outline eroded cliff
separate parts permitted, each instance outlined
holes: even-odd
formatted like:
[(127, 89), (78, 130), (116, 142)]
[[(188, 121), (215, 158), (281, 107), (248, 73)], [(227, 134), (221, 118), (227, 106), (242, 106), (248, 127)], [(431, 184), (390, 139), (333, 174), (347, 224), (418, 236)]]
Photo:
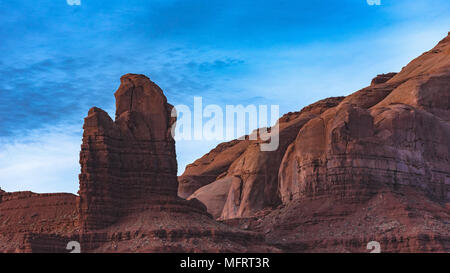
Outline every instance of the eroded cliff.
[[(435, 47), (414, 60), (398, 73), (381, 74), (372, 80), (371, 85), (315, 111), (315, 103), (295, 115), (286, 115), (292, 130), (280, 130), (280, 148), (275, 154), (259, 151), (252, 142), (242, 154), (231, 163), (228, 172), (206, 186), (199, 188), (192, 196), (202, 201), (211, 212), (229, 224), (264, 232), (269, 243), (288, 251), (365, 251), (365, 245), (373, 239), (382, 242), (384, 251), (448, 251), (450, 247), (450, 122), (450, 40), (449, 35)], [(206, 167), (196, 165), (188, 167), (180, 180), (190, 173)], [(275, 203), (264, 201), (281, 199), (281, 205), (274, 209)], [(263, 170), (263, 174), (259, 176), (253, 170)], [(227, 194), (224, 189), (225, 185), (230, 188)], [(225, 205), (220, 213), (220, 205)], [(180, 191), (184, 190), (181, 182)]]

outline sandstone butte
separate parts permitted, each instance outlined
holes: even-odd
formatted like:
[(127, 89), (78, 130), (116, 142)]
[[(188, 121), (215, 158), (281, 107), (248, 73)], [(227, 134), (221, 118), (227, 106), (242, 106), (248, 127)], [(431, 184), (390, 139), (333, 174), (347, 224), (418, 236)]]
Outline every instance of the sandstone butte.
[(80, 156), (81, 171), (79, 195), (61, 193), (39, 194), (28, 192), (7, 193), (0, 189), (0, 252), (68, 252), (65, 245), (72, 240), (80, 241), (82, 252), (367, 252), (367, 242), (379, 241), (382, 252), (450, 252), (450, 34), (434, 48), (415, 59), (399, 72), (378, 75), (369, 86), (348, 96), (324, 99), (296, 112), (287, 114), (278, 119), (280, 146), (275, 152), (262, 152), (259, 148), (263, 140), (236, 140), (221, 144), (204, 156), (186, 167), (185, 172), (178, 179), (174, 141), (169, 131), (176, 121), (170, 115), (172, 108), (160, 88), (143, 75), (127, 74), (121, 78), (121, 84), (116, 93), (116, 115), (114, 121), (101, 109), (93, 107), (85, 119), (83, 139)]

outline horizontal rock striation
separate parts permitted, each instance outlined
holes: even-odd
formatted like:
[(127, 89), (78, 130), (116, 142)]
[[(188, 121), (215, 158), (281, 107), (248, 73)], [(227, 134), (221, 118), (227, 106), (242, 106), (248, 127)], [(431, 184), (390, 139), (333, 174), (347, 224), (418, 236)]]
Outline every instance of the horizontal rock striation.
[[(121, 78), (121, 85), (115, 94), (116, 100), (116, 116), (114, 121), (102, 109), (92, 108), (85, 120), (82, 149), (80, 155), (81, 172), (80, 177), (80, 198), (79, 207), (81, 232), (79, 239), (84, 252), (200, 252), (235, 251), (268, 251), (277, 249), (265, 245), (261, 235), (228, 227), (211, 219), (204, 205), (196, 199), (186, 200), (178, 197), (177, 166), (174, 141), (171, 134), (171, 130), (176, 118), (172, 116), (172, 108), (160, 88), (143, 75), (128, 74)], [(243, 246), (251, 243), (251, 247)]]
[(78, 225), (77, 196), (70, 194), (38, 194), (30, 192), (16, 192), (12, 193), (4, 192), (1, 194), (0, 211), (0, 252), (30, 252), (34, 249), (39, 248), (39, 244), (31, 245), (32, 238), (45, 237), (51, 234), (60, 236), (64, 236), (79, 231)]
[[(294, 143), (290, 145), (284, 157), (279, 176), (281, 199), (286, 203), (293, 199), (307, 197), (319, 197), (323, 195), (332, 195), (355, 201), (370, 197), (386, 184), (395, 187), (403, 185), (419, 188), (436, 202), (449, 202), (450, 152), (450, 123), (444, 118), (449, 115), (450, 77), (449, 50), (450, 44), (444, 40), (436, 48), (413, 61), (400, 72), (388, 80), (373, 80), (371, 86), (349, 96), (336, 107), (309, 121), (300, 131)], [(430, 71), (416, 71), (412, 68), (422, 69), (432, 59), (437, 59), (441, 62)]]
[[(392, 73), (376, 77), (370, 86), (347, 97), (337, 106), (310, 120), (299, 132), (296, 139), (288, 148), (279, 171), (279, 191), (284, 207), (266, 218), (267, 223), (272, 221), (271, 235), (267, 237), (269, 241), (288, 251), (355, 251), (364, 252), (367, 242), (375, 240), (380, 242), (385, 252), (437, 252), (450, 250), (450, 111), (450, 41), (448, 36), (433, 49), (414, 60), (397, 74)], [(301, 232), (293, 232), (296, 227)]]
[(204, 156), (188, 166), (182, 176), (179, 177), (179, 195), (184, 196), (188, 193), (197, 190), (187, 199), (195, 197), (207, 205), (208, 210), (215, 218), (226, 219), (250, 216), (259, 210), (269, 207), (274, 207), (280, 204), (278, 193), (278, 171), (283, 156), (288, 146), (295, 138), (300, 128), (308, 121), (330, 108), (335, 107), (344, 97), (337, 97), (323, 100), (306, 107), (301, 111), (287, 114), (281, 117), (274, 127), (278, 127), (279, 147), (274, 151), (261, 151), (262, 139), (250, 140), (248, 136), (243, 140), (236, 140), (221, 144)]
[(275, 207), (281, 203), (278, 194), (278, 173), (283, 156), (288, 146), (294, 139), (299, 130), (312, 118), (318, 115), (329, 108), (335, 107), (343, 98), (339, 97), (337, 98), (329, 98), (318, 102), (304, 109), (298, 113), (291, 113), (282, 117), (275, 126), (278, 127), (279, 147), (274, 151), (262, 151), (260, 147), (262, 140), (257, 140), (250, 144), (242, 155), (232, 163), (227, 172), (227, 176), (233, 177), (225, 205), (220, 218), (226, 219), (251, 216), (258, 211), (268, 207)]
[(82, 149), (80, 155), (81, 172), (80, 177), (80, 220), (84, 229), (97, 229), (107, 227), (115, 222), (124, 215), (147, 208), (154, 203), (165, 202), (166, 195), (175, 197), (177, 192), (177, 179), (176, 174), (177, 166), (174, 141), (170, 133), (171, 126), (174, 121), (171, 116), (172, 106), (168, 104), (166, 99), (160, 88), (143, 75), (128, 74), (121, 78), (121, 85), (115, 94), (116, 100), (116, 118), (114, 122), (106, 112), (98, 108), (92, 108), (85, 120)]
[(160, 88), (143, 75), (128, 74), (121, 78), (121, 85), (115, 94), (116, 100), (116, 116), (114, 121), (103, 110), (94, 107), (89, 112), (84, 125), (83, 143), (81, 147), (80, 160), (81, 167), (79, 197), (71, 194), (37, 194), (29, 192), (8, 193), (0, 191), (0, 252), (71, 252), (65, 248), (70, 241), (80, 242), (81, 252), (267, 252), (280, 251), (276, 248), (265, 244), (262, 234), (249, 231), (243, 231), (214, 221), (204, 205), (196, 199), (186, 200), (178, 197), (177, 166), (174, 141), (171, 134), (171, 128), (175, 121), (172, 110)]
[[(198, 189), (192, 196), (202, 201), (214, 215), (218, 215), (219, 207), (224, 204), (220, 218), (229, 224), (265, 233), (268, 242), (286, 251), (300, 252), (329, 251), (348, 251), (367, 252), (366, 245), (370, 240), (378, 240), (383, 243), (384, 251), (401, 252), (425, 252), (448, 251), (450, 247), (450, 157), (450, 36), (441, 41), (437, 46), (414, 60), (398, 73), (381, 74), (374, 78), (370, 85), (313, 113), (314, 104), (298, 113), (288, 115), (280, 119), (280, 125), (287, 121), (294, 125), (289, 133), (280, 130), (281, 149), (274, 153), (259, 153), (255, 147), (258, 143), (250, 143), (244, 152), (231, 163), (228, 172), (209, 184)], [(271, 210), (267, 204), (277, 205), (277, 201), (263, 205), (267, 200), (275, 200), (280, 197), (281, 205)], [(264, 195), (267, 188), (272, 194), (269, 199)], [(225, 186), (230, 188), (228, 194), (223, 193)], [(274, 171), (278, 173), (275, 180), (272, 175)], [(267, 177), (271, 181), (267, 187)]]
[(160, 88), (143, 75), (127, 74), (121, 78), (121, 84), (116, 93), (116, 115), (114, 121), (100, 108), (92, 108), (85, 120), (80, 159), (81, 168), (79, 196), (68, 194), (38, 194), (30, 192), (9, 193), (0, 189), (0, 252), (70, 252), (66, 248), (69, 241), (79, 241), (83, 252), (368, 252), (367, 243), (374, 240), (380, 243), (382, 252), (450, 252), (450, 34), (434, 48), (414, 60), (398, 73), (380, 74), (372, 80), (371, 85), (348, 96), (322, 100), (294, 113), (289, 113), (278, 119), (280, 145), (276, 152), (261, 151), (262, 140), (237, 140), (221, 144), (186, 168), (185, 173), (177, 179), (177, 167), (174, 142), (170, 131), (175, 122), (170, 105)]

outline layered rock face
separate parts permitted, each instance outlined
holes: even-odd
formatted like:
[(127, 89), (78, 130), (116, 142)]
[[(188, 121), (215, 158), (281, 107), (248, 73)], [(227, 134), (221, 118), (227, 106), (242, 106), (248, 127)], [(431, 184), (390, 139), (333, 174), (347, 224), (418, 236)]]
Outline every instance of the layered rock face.
[(79, 196), (68, 194), (38, 194), (30, 192), (10, 193), (0, 190), (0, 252), (66, 252), (67, 241), (81, 242), (81, 252), (367, 252), (367, 243), (374, 240), (380, 243), (382, 252), (449, 252), (450, 246), (450, 35), (433, 49), (414, 60), (398, 73), (381, 74), (372, 80), (371, 85), (348, 96), (322, 100), (294, 113), (289, 113), (280, 118), (276, 126), (280, 142), (277, 151), (261, 152), (262, 140), (237, 140), (221, 144), (186, 168), (185, 173), (176, 180), (177, 167), (174, 142), (170, 132), (175, 120), (171, 115), (172, 110), (160, 88), (143, 75), (128, 74), (121, 78), (121, 84), (116, 93), (116, 116), (114, 121), (101, 109), (93, 107), (85, 120), (80, 159), (81, 168)]
[[(259, 210), (269, 207), (274, 207), (280, 204), (278, 193), (278, 171), (283, 156), (288, 146), (295, 138), (299, 130), (307, 121), (339, 103), (344, 97), (336, 97), (323, 100), (306, 107), (299, 112), (289, 113), (280, 118), (274, 128), (278, 128), (279, 146), (275, 151), (262, 151), (260, 147), (263, 139), (249, 140), (248, 136), (243, 140), (236, 140), (218, 145), (216, 148), (192, 164), (188, 165), (183, 175), (179, 177), (179, 196), (185, 196), (192, 191), (194, 193), (187, 199), (195, 197), (206, 204), (210, 213), (216, 218), (226, 219), (251, 216)], [(201, 187), (204, 183), (208, 186)]]
[(0, 192), (0, 252), (28, 252), (41, 250), (45, 250), (53, 252), (61, 252), (65, 249), (66, 241), (59, 250), (53, 243), (56, 241), (48, 238), (57, 238), (72, 233), (78, 232), (78, 220), (77, 201), (78, 197), (72, 194), (59, 193), (55, 194), (38, 194), (30, 192), (16, 192), (12, 193), (4, 192)]
[(398, 74), (390, 74), (390, 80), (383, 74), (382, 81), (375, 79), (371, 86), (347, 97), (338, 107), (328, 110), (319, 117), (313, 119), (301, 129), (295, 141), (290, 146), (284, 157), (279, 175), (281, 199), (286, 203), (293, 199), (307, 197), (319, 197), (323, 195), (332, 195), (355, 201), (370, 197), (386, 184), (395, 187), (402, 185), (419, 188), (435, 201), (443, 203), (449, 202), (450, 163), (449, 159), (450, 149), (450, 125), (448, 121), (450, 114), (450, 43), (446, 38), (434, 49), (413, 61)]
[[(195, 199), (185, 200), (178, 197), (177, 166), (174, 141), (171, 134), (171, 128), (177, 118), (171, 116), (172, 109), (160, 88), (143, 75), (128, 74), (121, 78), (121, 85), (115, 94), (116, 100), (116, 117), (114, 122), (102, 109), (92, 108), (85, 120), (82, 149), (80, 155), (81, 172), (80, 176), (79, 207), (81, 232), (79, 239), (85, 251), (90, 252), (212, 252), (222, 251), (276, 251), (276, 248), (266, 246), (261, 235), (228, 227), (213, 220), (202, 203)], [(252, 245), (246, 248), (246, 244)]]
[[(371, 85), (304, 117), (307, 107), (293, 118), (295, 126), (287, 135), (280, 129), (280, 149), (274, 154), (252, 150), (252, 143), (231, 163), (228, 172), (206, 186), (200, 188), (191, 196), (200, 199), (217, 217), (220, 205), (224, 204), (220, 217), (227, 222), (265, 233), (269, 242), (287, 251), (366, 251), (365, 246), (371, 240), (383, 241), (384, 251), (448, 251), (450, 247), (450, 122), (450, 36), (443, 40), (433, 49), (414, 60), (398, 73), (381, 74), (372, 80)], [(277, 209), (267, 210), (267, 206), (261, 204), (267, 200), (260, 189), (270, 189), (272, 193), (277, 192), (282, 204)], [(267, 179), (274, 169), (278, 176), (267, 186)], [(265, 174), (258, 177), (253, 170), (265, 170)], [(190, 166), (186, 171), (188, 175), (197, 166)], [(230, 187), (226, 194), (224, 187)], [(252, 196), (246, 199), (247, 192)], [(283, 156), (279, 162), (277, 156)]]
[(276, 248), (266, 245), (262, 234), (237, 229), (213, 220), (202, 203), (195, 199), (185, 200), (177, 196), (177, 167), (174, 141), (171, 134), (171, 128), (176, 119), (171, 114), (172, 110), (160, 88), (143, 75), (128, 74), (121, 78), (121, 85), (115, 94), (116, 100), (116, 117), (114, 122), (103, 110), (94, 107), (89, 112), (84, 125), (83, 143), (81, 147), (80, 160), (81, 167), (79, 197), (69, 194), (52, 194), (40, 195), (29, 192), (17, 193), (0, 192), (0, 252), (69, 252), (66, 248), (68, 242), (75, 241), (80, 243), (82, 252), (267, 252), (280, 251)]
[(330, 196), (312, 199), (296, 199), (271, 211), (261, 211), (253, 217), (227, 220), (227, 224), (264, 233), (268, 244), (275, 246), (286, 252), (333, 252), (368, 253), (367, 244), (372, 241), (380, 242), (381, 252), (446, 252), (450, 251), (449, 224), (449, 212), (450, 206), (446, 206), (424, 197), (423, 192), (415, 190), (410, 187), (401, 187), (396, 190), (387, 187), (381, 189), (366, 201), (362, 201), (357, 203), (343, 202), (338, 197)]
[(175, 151), (175, 145), (170, 132), (171, 125), (174, 121), (171, 117), (172, 106), (168, 104), (166, 98), (159, 87), (144, 76), (129, 74), (121, 77), (121, 85), (115, 94), (116, 100), (116, 118), (114, 122), (106, 112), (98, 108), (92, 108), (85, 120), (82, 149), (80, 155), (81, 172), (80, 177), (80, 217), (81, 223), (85, 229), (96, 229), (106, 227), (117, 221), (122, 216), (135, 211), (139, 211), (160, 200), (170, 196), (175, 197), (177, 192), (177, 179), (176, 175), (177, 165)]

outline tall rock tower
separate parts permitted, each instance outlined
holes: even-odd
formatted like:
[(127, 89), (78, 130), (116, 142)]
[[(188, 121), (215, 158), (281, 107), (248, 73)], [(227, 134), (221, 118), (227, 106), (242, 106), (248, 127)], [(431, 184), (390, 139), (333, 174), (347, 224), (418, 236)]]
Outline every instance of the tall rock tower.
[(85, 119), (83, 139), (80, 155), (81, 173), (79, 177), (80, 183), (79, 196), (80, 224), (84, 230), (92, 230), (104, 228), (112, 224), (125, 215), (143, 210), (165, 199), (177, 197), (177, 166), (175, 150), (175, 143), (170, 132), (175, 119), (171, 117), (172, 105), (168, 104), (165, 96), (160, 88), (144, 75), (128, 74), (121, 77), (121, 85), (115, 94), (116, 102), (116, 116), (114, 122), (106, 112), (98, 108), (92, 108)]

